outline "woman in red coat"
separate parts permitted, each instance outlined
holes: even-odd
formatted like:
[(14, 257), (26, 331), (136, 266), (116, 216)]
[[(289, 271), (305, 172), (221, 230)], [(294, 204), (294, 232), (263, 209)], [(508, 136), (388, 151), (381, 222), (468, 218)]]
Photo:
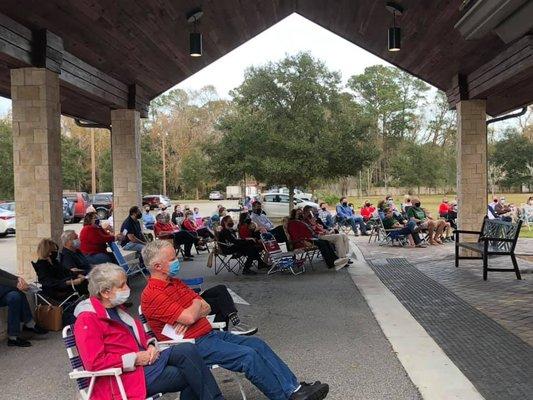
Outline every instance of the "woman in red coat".
[(109, 262), (116, 263), (115, 259), (111, 254), (107, 252), (107, 243), (115, 241), (115, 235), (110, 234), (100, 226), (98, 224), (97, 214), (94, 212), (90, 212), (85, 215), (83, 222), (83, 227), (80, 232), (79, 236), (80, 242), (80, 250), (85, 256), (90, 264), (93, 265), (105, 263)]
[[(190, 399), (219, 400), (223, 397), (211, 373), (193, 344), (189, 343), (178, 344), (160, 352), (155, 338), (148, 340), (141, 323), (129, 315), (121, 305), (129, 298), (130, 292), (123, 269), (113, 264), (104, 264), (94, 267), (88, 275), (90, 298), (78, 304), (75, 310), (77, 318), (74, 328), (75, 339), (84, 368), (89, 371), (98, 371), (110, 368), (121, 368), (123, 372), (121, 377), (128, 400), (142, 400), (157, 393), (171, 393), (181, 391), (181, 399)], [(109, 400), (122, 399), (115, 377), (104, 376), (96, 378), (91, 400)]]

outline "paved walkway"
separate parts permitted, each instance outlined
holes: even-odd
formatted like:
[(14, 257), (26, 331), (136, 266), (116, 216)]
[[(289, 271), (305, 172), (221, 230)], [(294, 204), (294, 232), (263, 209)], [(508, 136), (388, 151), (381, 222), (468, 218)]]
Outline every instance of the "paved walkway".
[[(249, 322), (259, 325), (259, 336), (265, 339), (288, 364), (300, 379), (310, 381), (319, 380), (330, 383), (331, 391), (328, 399), (346, 400), (350, 399), (379, 400), (389, 399), (400, 400), (411, 400), (420, 399), (419, 393), (407, 376), (375, 320), (365, 301), (345, 270), (336, 272), (319, 265), (314, 270), (296, 277), (288, 275), (245, 277), (227, 273), (214, 276), (213, 271), (206, 268), (206, 255), (202, 255), (193, 262), (185, 263), (182, 269), (183, 277), (206, 276), (205, 288), (224, 283), (251, 305), (239, 305), (241, 316)], [(23, 349), (2, 347), (0, 354), (0, 375), (1, 399), (70, 399), (75, 397), (75, 384), (67, 380), (67, 357), (57, 332), (43, 339), (35, 340), (33, 348)], [(232, 377), (220, 369), (215, 374), (227, 399), (240, 399), (235, 383), (228, 380)], [(265, 398), (248, 383), (245, 389), (250, 400)], [(134, 282), (134, 293), (138, 294), (144, 282), (137, 278)]]
[[(379, 246), (373, 243), (369, 244), (367, 239), (361, 237), (355, 239), (366, 260), (384, 260), (388, 258), (405, 258), (408, 262), (476, 308), (481, 311), (529, 344), (533, 346), (533, 288), (533, 262), (520, 258), (518, 263), (522, 273), (522, 281), (516, 280), (514, 273), (510, 272), (489, 272), (488, 281), (483, 281), (482, 274), (481, 260), (461, 260), (459, 269), (454, 267), (454, 247), (453, 243), (437, 246), (429, 246), (424, 249), (417, 249), (386, 246)], [(517, 252), (533, 252), (533, 239), (519, 239)], [(489, 265), (499, 265), (504, 268), (511, 268), (511, 262), (509, 257), (503, 257), (489, 259)]]

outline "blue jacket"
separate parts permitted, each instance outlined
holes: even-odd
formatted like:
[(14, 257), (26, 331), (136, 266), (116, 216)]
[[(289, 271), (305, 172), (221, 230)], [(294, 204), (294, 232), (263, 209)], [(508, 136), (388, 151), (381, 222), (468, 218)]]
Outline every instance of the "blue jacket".
[(350, 218), (354, 216), (353, 212), (349, 206), (347, 205), (345, 206), (341, 204), (339, 204), (336, 206), (336, 210), (337, 216), (338, 216), (342, 218)]

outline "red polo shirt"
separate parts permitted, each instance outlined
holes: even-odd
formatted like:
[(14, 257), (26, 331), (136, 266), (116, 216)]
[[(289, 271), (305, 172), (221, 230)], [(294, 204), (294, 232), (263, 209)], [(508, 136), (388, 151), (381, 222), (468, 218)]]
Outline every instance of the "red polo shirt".
[[(201, 299), (201, 297), (178, 279), (171, 279), (168, 281), (150, 278), (141, 295), (141, 306), (142, 310), (158, 340), (168, 340), (168, 338), (161, 333), (165, 324), (169, 324), (174, 325), (181, 314), (186, 308), (190, 307), (194, 299)], [(197, 339), (209, 333), (212, 329), (211, 325), (206, 318), (201, 318), (193, 324), (189, 326), (184, 335), (184, 339)]]

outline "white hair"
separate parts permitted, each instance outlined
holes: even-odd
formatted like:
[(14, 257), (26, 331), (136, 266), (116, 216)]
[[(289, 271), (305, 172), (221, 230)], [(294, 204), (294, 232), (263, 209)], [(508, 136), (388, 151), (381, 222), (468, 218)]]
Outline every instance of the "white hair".
[(62, 234), (60, 239), (62, 247), (64, 247), (68, 241), (69, 241), (72, 239), (72, 235), (76, 233), (75, 232), (74, 230), (65, 230)]
[(87, 276), (89, 295), (100, 297), (100, 293), (104, 292), (120, 285), (122, 279), (125, 275), (124, 269), (115, 264), (109, 263), (99, 264), (94, 267)]
[(152, 268), (155, 263), (161, 259), (163, 249), (168, 247), (173, 248), (173, 245), (169, 242), (165, 240), (154, 240), (154, 241), (147, 243), (142, 250), (142, 254), (143, 260), (145, 264), (149, 269)]

